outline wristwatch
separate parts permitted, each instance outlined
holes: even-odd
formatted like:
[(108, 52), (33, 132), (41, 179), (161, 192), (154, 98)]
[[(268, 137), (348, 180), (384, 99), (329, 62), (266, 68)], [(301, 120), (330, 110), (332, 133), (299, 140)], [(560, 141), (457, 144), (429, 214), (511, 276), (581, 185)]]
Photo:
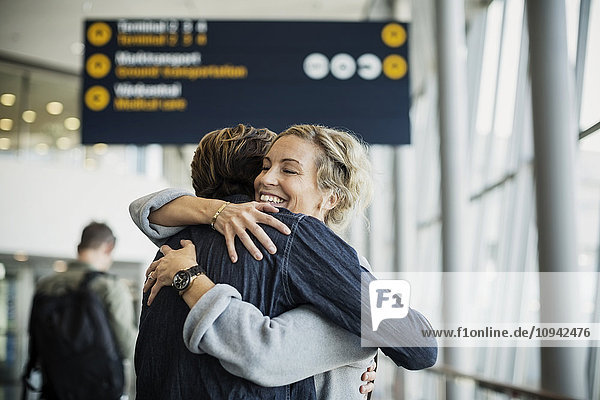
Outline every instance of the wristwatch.
[(181, 296), (189, 287), (192, 281), (198, 276), (202, 274), (206, 274), (205, 268), (199, 265), (195, 265), (187, 269), (183, 269), (179, 271), (174, 275), (173, 280), (172, 286), (178, 291)]

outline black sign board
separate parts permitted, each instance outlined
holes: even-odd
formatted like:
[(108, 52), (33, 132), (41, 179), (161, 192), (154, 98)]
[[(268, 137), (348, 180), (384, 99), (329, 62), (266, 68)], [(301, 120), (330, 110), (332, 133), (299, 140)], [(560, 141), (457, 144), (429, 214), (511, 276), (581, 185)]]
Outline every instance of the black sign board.
[(409, 121), (409, 87), (407, 25), (395, 22), (376, 23), (332, 22), (262, 22), (153, 19), (149, 20), (90, 20), (85, 23), (86, 47), (82, 96), (82, 140), (84, 144), (101, 142), (113, 144), (170, 144), (197, 143), (202, 135), (212, 130), (244, 123), (278, 132), (295, 123), (314, 123), (353, 131), (370, 143), (389, 144), (405, 144), (410, 142)]

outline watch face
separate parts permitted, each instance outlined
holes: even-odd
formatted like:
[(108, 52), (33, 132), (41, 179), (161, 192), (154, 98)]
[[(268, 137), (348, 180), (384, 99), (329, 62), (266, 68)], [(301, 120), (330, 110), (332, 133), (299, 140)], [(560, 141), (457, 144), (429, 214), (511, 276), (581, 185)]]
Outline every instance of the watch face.
[(176, 273), (173, 279), (173, 287), (178, 290), (184, 290), (189, 285), (190, 281), (190, 276), (189, 272), (185, 270), (181, 270)]

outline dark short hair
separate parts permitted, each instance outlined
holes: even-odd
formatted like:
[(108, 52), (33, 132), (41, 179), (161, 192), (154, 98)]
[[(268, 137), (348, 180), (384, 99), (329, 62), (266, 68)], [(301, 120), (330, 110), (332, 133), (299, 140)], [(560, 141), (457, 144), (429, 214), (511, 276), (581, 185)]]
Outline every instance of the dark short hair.
[(191, 165), (191, 174), (193, 187), (197, 196), (204, 197), (221, 198), (236, 194), (244, 194), (254, 198), (254, 180), (259, 173), (262, 165), (262, 161), (277, 134), (265, 128), (258, 129), (244, 124), (240, 124), (236, 126), (210, 132), (202, 138), (195, 152)]
[(84, 228), (82, 233), (81, 240), (77, 248), (78, 252), (80, 252), (86, 249), (98, 249), (102, 244), (106, 243), (114, 245), (116, 241), (116, 239), (111, 229), (104, 223), (92, 222)]

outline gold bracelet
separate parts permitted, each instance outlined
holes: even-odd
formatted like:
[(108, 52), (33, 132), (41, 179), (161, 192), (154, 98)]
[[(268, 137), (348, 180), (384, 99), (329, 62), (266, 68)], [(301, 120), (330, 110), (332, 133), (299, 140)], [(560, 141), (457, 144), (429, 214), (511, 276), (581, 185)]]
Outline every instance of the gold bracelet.
[(220, 214), (225, 208), (227, 206), (231, 203), (229, 202), (225, 202), (216, 212), (212, 218), (210, 225), (213, 230), (216, 230), (214, 226), (215, 222), (216, 222), (217, 218)]

